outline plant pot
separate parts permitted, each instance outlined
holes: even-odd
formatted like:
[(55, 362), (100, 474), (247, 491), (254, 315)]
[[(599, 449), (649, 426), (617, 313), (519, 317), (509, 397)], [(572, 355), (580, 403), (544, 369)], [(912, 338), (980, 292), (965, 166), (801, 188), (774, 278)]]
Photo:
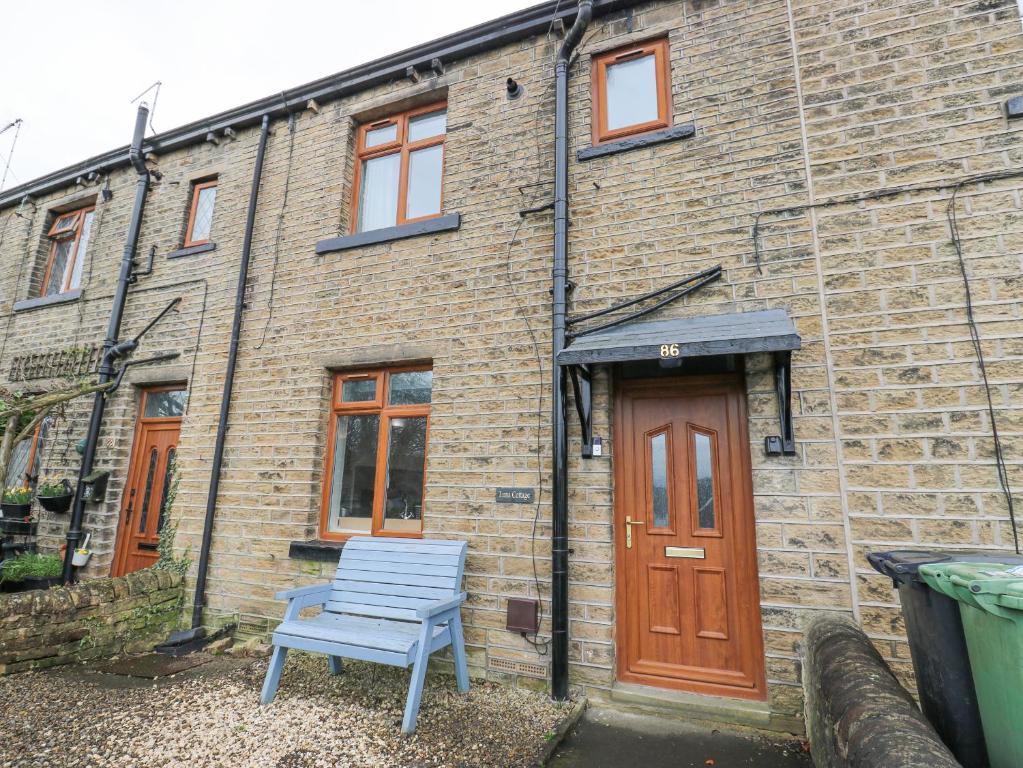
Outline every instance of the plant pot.
[(51, 512), (60, 513), (65, 513), (69, 510), (73, 497), (72, 493), (56, 496), (37, 496), (37, 498), (43, 508)]
[(2, 512), (4, 518), (15, 518), (22, 519), (31, 515), (31, 503), (16, 504), (3, 502), (0, 502), (0, 512)]
[(5, 516), (0, 519), (0, 533), (12, 536), (36, 536), (38, 523), (36, 520), (26, 521), (20, 518), (16, 518)]
[(59, 575), (52, 577), (25, 577), (22, 582), (24, 590), (43, 589), (48, 589), (54, 586), (59, 586), (62, 579)]

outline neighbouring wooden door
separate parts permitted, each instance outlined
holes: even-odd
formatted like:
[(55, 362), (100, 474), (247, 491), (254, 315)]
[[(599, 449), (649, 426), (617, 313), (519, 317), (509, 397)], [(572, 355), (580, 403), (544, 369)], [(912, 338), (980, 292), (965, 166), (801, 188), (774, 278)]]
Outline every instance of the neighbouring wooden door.
[(182, 388), (160, 387), (145, 390), (142, 396), (126, 486), (123, 496), (118, 535), (118, 542), (112, 573), (116, 576), (142, 569), (154, 564), (158, 558), (159, 534), (164, 522), (173, 464), (179, 438), (185, 393)]
[(618, 676), (621, 680), (706, 694), (763, 700), (766, 695), (745, 396), (740, 376), (716, 376), (621, 382), (616, 399), (615, 522), (617, 577)]

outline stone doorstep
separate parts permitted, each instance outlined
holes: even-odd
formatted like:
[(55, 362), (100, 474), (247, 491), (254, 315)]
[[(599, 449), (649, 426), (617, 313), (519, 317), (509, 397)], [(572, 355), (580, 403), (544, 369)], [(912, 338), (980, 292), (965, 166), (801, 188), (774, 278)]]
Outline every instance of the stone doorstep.
[(775, 736), (781, 734), (802, 739), (806, 727), (802, 720), (796, 717), (773, 713), (766, 702), (762, 702), (703, 695), (616, 681), (610, 691), (610, 703), (627, 710), (670, 717), (681, 717), (688, 721), (703, 723), (709, 726), (721, 726), (730, 730), (744, 729)]

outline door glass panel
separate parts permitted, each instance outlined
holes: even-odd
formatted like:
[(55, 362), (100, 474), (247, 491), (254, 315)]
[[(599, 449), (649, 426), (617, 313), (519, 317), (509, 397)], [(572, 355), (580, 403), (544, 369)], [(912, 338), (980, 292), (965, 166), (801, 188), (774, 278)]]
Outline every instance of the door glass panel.
[(390, 143), (395, 141), (397, 137), (397, 124), (391, 124), (366, 131), (364, 139), (366, 149)]
[(411, 219), (440, 213), (441, 199), (443, 152), (443, 145), (438, 145), (411, 152), (409, 157), (407, 203), (406, 207), (406, 217)]
[(410, 119), (408, 127), (408, 143), (444, 134), (446, 130), (446, 109), (437, 112), (421, 115)]
[(651, 476), (653, 527), (669, 527), (669, 497), (667, 473), (668, 451), (667, 433), (662, 432), (650, 438)]
[(166, 519), (169, 492), (173, 481), (174, 465), (176, 451), (174, 447), (170, 447), (167, 453), (167, 460), (163, 482), (157, 529), (157, 535), (163, 530)]
[(699, 432), (694, 432), (695, 476), (696, 488), (698, 529), (716, 529), (716, 521), (714, 497), (712, 437)]
[(389, 405), (401, 405), (426, 404), (431, 403), (432, 371), (418, 371), (414, 372), (405, 372), (392, 374), (390, 378)]
[(357, 402), (374, 401), (376, 398), (376, 378), (368, 378), (366, 379), (357, 379), (345, 380), (342, 384), (342, 401), (347, 402)]
[(158, 459), (158, 452), (155, 447), (151, 449), (143, 500), (140, 510), (138, 532), (141, 535), (145, 535), (149, 508)]
[(639, 58), (608, 66), (606, 70), (606, 96), (607, 130), (613, 130), (657, 120), (658, 115), (656, 65), (655, 56), (651, 54)]
[(359, 201), (358, 231), (368, 231), (395, 225), (397, 218), (398, 191), (400, 164), (400, 153), (395, 153), (366, 160), (362, 163), (362, 170)]
[(183, 416), (187, 395), (186, 390), (174, 390), (171, 391), (147, 392), (145, 399), (144, 418), (158, 418), (179, 417)]
[(384, 523), (386, 529), (404, 531), (419, 531), (421, 527), (427, 427), (427, 416), (394, 417), (389, 420), (389, 432)]
[(328, 530), (332, 532), (349, 531), (371, 531), (379, 426), (379, 414), (337, 416), (328, 519)]

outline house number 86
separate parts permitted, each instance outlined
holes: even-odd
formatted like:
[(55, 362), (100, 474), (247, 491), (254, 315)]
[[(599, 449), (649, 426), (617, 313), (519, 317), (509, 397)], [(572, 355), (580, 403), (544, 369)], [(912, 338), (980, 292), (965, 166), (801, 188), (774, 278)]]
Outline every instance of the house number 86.
[(660, 347), (660, 358), (672, 358), (679, 357), (680, 352), (678, 344), (662, 344)]

